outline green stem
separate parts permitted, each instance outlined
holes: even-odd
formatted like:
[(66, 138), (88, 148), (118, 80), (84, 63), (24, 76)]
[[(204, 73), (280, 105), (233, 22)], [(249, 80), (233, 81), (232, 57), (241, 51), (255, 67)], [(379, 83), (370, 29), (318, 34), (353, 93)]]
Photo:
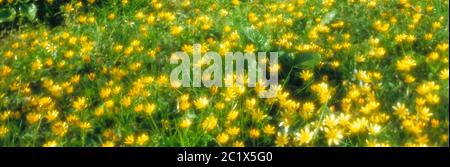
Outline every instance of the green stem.
[(150, 119), (154, 129), (155, 132), (156, 130), (159, 134), (159, 130), (157, 126), (155, 121), (154, 120), (153, 116), (151, 116), (151, 119)]
[(42, 119), (40, 119), (38, 124), (36, 128), (34, 133), (35, 133), (34, 137), (33, 138), (32, 146), (34, 147), (36, 143), (35, 143), (37, 139), (39, 136), (39, 130), (41, 125)]
[(85, 143), (86, 133), (84, 132), (82, 132), (82, 147), (85, 147)]

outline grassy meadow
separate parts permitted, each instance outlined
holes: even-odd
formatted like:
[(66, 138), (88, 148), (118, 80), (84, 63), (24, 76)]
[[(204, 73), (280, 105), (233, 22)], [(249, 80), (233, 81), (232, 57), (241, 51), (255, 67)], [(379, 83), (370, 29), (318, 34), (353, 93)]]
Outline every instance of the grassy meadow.
[[(443, 0), (82, 0), (44, 0), (26, 10), (39, 15), (28, 20), (18, 12), (13, 12), (22, 1), (12, 0), (0, 0), (0, 147), (21, 146), (27, 147), (56, 146), (107, 147), (152, 146), (212, 147), (217, 146), (250, 147), (274, 146), (283, 147), (340, 146), (344, 147), (389, 146), (449, 146), (449, 0)], [(192, 53), (192, 44), (201, 44), (202, 52), (213, 51), (223, 55), (228, 52), (279, 52), (279, 64), (269, 68), (279, 73), (279, 89), (276, 97), (267, 99), (257, 97), (261, 87), (181, 87), (170, 84), (170, 74), (175, 65), (170, 63), (170, 56), (177, 51)], [(46, 17), (45, 5), (57, 10)], [(29, 4), (38, 2), (29, 0)]]

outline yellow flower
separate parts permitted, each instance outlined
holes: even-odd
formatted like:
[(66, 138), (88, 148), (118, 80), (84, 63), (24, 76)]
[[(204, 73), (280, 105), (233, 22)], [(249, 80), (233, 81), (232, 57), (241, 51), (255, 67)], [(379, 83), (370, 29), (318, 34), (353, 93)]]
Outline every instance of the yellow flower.
[(109, 129), (104, 130), (104, 131), (102, 135), (104, 137), (107, 139), (113, 139), (113, 141), (116, 137), (115, 132), (114, 134), (113, 130), (108, 128)]
[(50, 110), (52, 111), (48, 111), (46, 117), (49, 122), (50, 122), (54, 120), (58, 117), (59, 113), (59, 111), (55, 110)]
[(108, 98), (111, 94), (111, 89), (109, 88), (102, 88), (100, 91), (100, 97), (104, 99)]
[(122, 51), (123, 49), (123, 45), (117, 44), (116, 44), (113, 49), (116, 53), (117, 51), (117, 53)]
[(441, 70), (439, 74), (440, 79), (443, 80), (448, 80), (449, 78), (449, 69), (447, 68), (442, 70)]
[(183, 27), (179, 26), (175, 26), (171, 28), (171, 34), (175, 36), (180, 34), (183, 30)]
[(305, 102), (302, 107), (302, 110), (300, 111), (300, 115), (305, 119), (307, 120), (311, 118), (313, 115), (315, 111), (315, 107), (314, 103), (310, 102)]
[(240, 4), (240, 0), (231, 0), (231, 2), (232, 4), (237, 6), (238, 5)]
[(212, 129), (216, 128), (217, 124), (217, 120), (218, 121), (216, 117), (212, 116), (208, 116), (202, 123), (201, 125), (204, 130), (209, 131), (214, 130)]
[(265, 134), (270, 136), (275, 134), (275, 127), (273, 125), (267, 124), (269, 125), (264, 126), (264, 132)]
[(323, 82), (319, 83), (312, 86), (311, 85), (311, 90), (315, 92), (318, 95), (320, 103), (326, 103), (330, 98), (331, 100), (331, 90), (327, 84)]
[(252, 139), (256, 139), (260, 137), (260, 131), (258, 129), (254, 128), (250, 130), (249, 133), (249, 137)]
[(246, 52), (244, 53), (254, 53), (255, 51), (256, 50), (254, 45), (252, 44), (248, 44), (250, 45), (247, 45), (244, 51)]
[(194, 105), (195, 103), (196, 108), (200, 110), (206, 108), (208, 105), (209, 101), (206, 97), (202, 97), (200, 98), (196, 100), (195, 99)]
[(389, 144), (385, 143), (381, 143), (376, 141), (377, 140), (370, 140), (366, 139), (367, 147), (389, 147)]
[(397, 115), (401, 118), (403, 118), (409, 115), (409, 111), (408, 110), (405, 106), (405, 105), (401, 103), (397, 103), (396, 105), (392, 107), (394, 110), (396, 115)]
[(414, 76), (407, 74), (405, 77), (405, 83), (410, 84), (416, 81), (416, 78)]
[(34, 113), (31, 113), (27, 114), (26, 118), (28, 123), (30, 124), (34, 124), (41, 120), (42, 115), (40, 114)]
[(420, 95), (425, 95), (431, 92), (432, 91), (439, 90), (440, 88), (440, 86), (436, 84), (434, 83), (436, 82), (430, 81), (432, 82), (427, 82), (420, 85), (416, 88), (416, 92)]
[(300, 133), (297, 134), (297, 138), (296, 138), (298, 142), (299, 145), (308, 144), (310, 143), (313, 138), (313, 137), (315, 133), (312, 131), (310, 131), (308, 127), (305, 128), (300, 130)]
[(306, 81), (310, 80), (313, 76), (314, 74), (310, 71), (312, 70), (302, 70), (300, 74), (300, 77), (305, 81)]
[(140, 12), (137, 12), (135, 16), (137, 20), (138, 18), (139, 20), (144, 18), (145, 16), (143, 12), (142, 11), (138, 11)]
[(90, 129), (91, 128), (91, 124), (88, 122), (83, 122), (78, 126), (84, 131), (86, 131)]
[(186, 101), (182, 101), (180, 105), (180, 109), (183, 111), (185, 111), (189, 109), (191, 105), (190, 103)]
[(99, 108), (95, 109), (94, 115), (98, 117), (102, 116), (104, 113), (104, 107), (103, 106), (101, 107), (97, 107)]
[(436, 94), (430, 93), (425, 96), (426, 100), (429, 104), (438, 104), (440, 101), (440, 97)]
[(430, 52), (427, 56), (428, 59), (434, 61), (438, 60), (439, 58), (439, 53), (435, 52)]
[(238, 135), (240, 131), (240, 128), (235, 126), (227, 128), (227, 130), (226, 130), (229, 135), (234, 136)]
[(76, 101), (73, 102), (72, 106), (75, 110), (76, 111), (80, 111), (86, 108), (87, 106), (87, 99), (84, 97), (78, 97)]
[(125, 107), (129, 107), (131, 105), (132, 101), (131, 102), (131, 97), (127, 96), (125, 98), (124, 96), (121, 100), (121, 104)]
[(96, 74), (92, 72), (88, 74), (88, 79), (91, 81), (95, 80), (96, 76)]
[(37, 71), (41, 69), (43, 65), (42, 64), (40, 60), (38, 59), (36, 59), (32, 64), (32, 70)]
[(244, 142), (240, 141), (236, 141), (233, 143), (233, 147), (244, 147), (245, 146)]
[(151, 115), (155, 112), (156, 108), (156, 105), (152, 103), (147, 104), (145, 106), (145, 110), (143, 111), (149, 115)]
[(339, 129), (333, 128), (329, 129), (331, 128), (325, 128), (324, 130), (328, 145), (338, 145), (343, 137), (342, 131)]
[(279, 133), (278, 134), (276, 138), (275, 145), (278, 147), (283, 147), (287, 145), (289, 141), (289, 138), (287, 134), (283, 134)]
[(1, 125), (3, 126), (0, 126), (0, 138), (6, 135), (9, 131), (8, 127), (5, 126), (5, 125)]
[(5, 77), (9, 75), (11, 73), (12, 69), (8, 66), (4, 66), (0, 68), (0, 76)]
[(80, 79), (80, 75), (75, 75), (70, 78), (70, 82), (74, 84), (79, 83)]
[(229, 138), (228, 134), (224, 133), (220, 133), (216, 138), (217, 142), (221, 145), (223, 145), (227, 143), (229, 139)]
[(255, 23), (258, 19), (258, 18), (255, 13), (251, 12), (248, 14), (248, 20), (253, 23), (254, 21)]
[(66, 122), (57, 122), (53, 124), (52, 127), (52, 132), (56, 135), (60, 136), (64, 136), (67, 132), (69, 127), (68, 126)]
[(167, 84), (168, 80), (168, 79), (166, 75), (163, 75), (159, 76), (159, 77), (156, 82), (161, 85), (163, 85)]
[(70, 50), (64, 53), (64, 57), (68, 59), (72, 58), (75, 54), (73, 51)]
[(356, 77), (357, 79), (362, 81), (366, 83), (370, 83), (371, 82), (371, 78), (366, 71), (358, 71), (356, 75)]
[(192, 123), (192, 121), (190, 119), (186, 118), (184, 119), (180, 122), (180, 127), (184, 129), (186, 129), (190, 127)]
[(231, 110), (228, 114), (227, 116), (227, 120), (229, 121), (233, 121), (234, 120), (238, 117), (239, 113), (239, 112), (235, 110)]
[(106, 17), (110, 20), (114, 20), (116, 17), (117, 16), (113, 13), (111, 13)]
[(137, 137), (136, 143), (141, 146), (145, 144), (146, 144), (149, 139), (149, 136), (145, 133), (141, 134), (141, 135)]
[(369, 134), (372, 135), (376, 135), (380, 132), (381, 128), (381, 126), (376, 124), (370, 124), (368, 128)]
[(447, 134), (443, 134), (440, 136), (440, 140), (443, 142), (447, 142), (449, 139), (449, 135)]
[(219, 110), (223, 110), (225, 107), (225, 103), (221, 102), (217, 102), (215, 106), (215, 109)]
[(405, 56), (402, 60), (398, 60), (396, 63), (396, 66), (398, 71), (409, 72), (412, 68), (416, 66), (416, 61), (409, 56)]
[(140, 113), (144, 108), (143, 104), (139, 104), (135, 106), (134, 110), (136, 113)]
[(135, 135), (128, 135), (125, 139), (124, 143), (128, 145), (130, 145), (134, 144), (135, 139), (134, 136)]
[(109, 109), (112, 109), (114, 106), (114, 101), (112, 100), (109, 100), (105, 101), (105, 107)]
[(358, 133), (362, 132), (364, 131), (366, 126), (367, 126), (368, 122), (365, 118), (358, 118), (358, 119), (354, 121), (351, 124), (350, 122), (349, 128), (350, 132), (355, 134)]
[(187, 7), (191, 5), (191, 4), (190, 0), (184, 0), (183, 2), (182, 0), (181, 6), (183, 7)]
[(103, 143), (102, 142), (102, 147), (114, 147), (115, 145), (113, 141), (107, 141)]
[(50, 140), (52, 141), (49, 141), (42, 146), (44, 147), (57, 147), (58, 145), (56, 141), (54, 140)]

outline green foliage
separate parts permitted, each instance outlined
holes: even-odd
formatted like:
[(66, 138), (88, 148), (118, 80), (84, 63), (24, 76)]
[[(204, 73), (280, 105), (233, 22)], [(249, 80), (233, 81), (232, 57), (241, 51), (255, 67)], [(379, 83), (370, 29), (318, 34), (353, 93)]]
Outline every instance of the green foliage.
[(14, 20), (16, 16), (16, 11), (14, 9), (10, 8), (2, 8), (4, 9), (0, 9), (0, 23), (10, 22)]
[(27, 21), (31, 22), (36, 21), (37, 11), (38, 10), (35, 1), (25, 0), (21, 1), (18, 1), (14, 3), (10, 4), (2, 5), (0, 8), (0, 24), (5, 23), (10, 23), (16, 20), (20, 22)]

